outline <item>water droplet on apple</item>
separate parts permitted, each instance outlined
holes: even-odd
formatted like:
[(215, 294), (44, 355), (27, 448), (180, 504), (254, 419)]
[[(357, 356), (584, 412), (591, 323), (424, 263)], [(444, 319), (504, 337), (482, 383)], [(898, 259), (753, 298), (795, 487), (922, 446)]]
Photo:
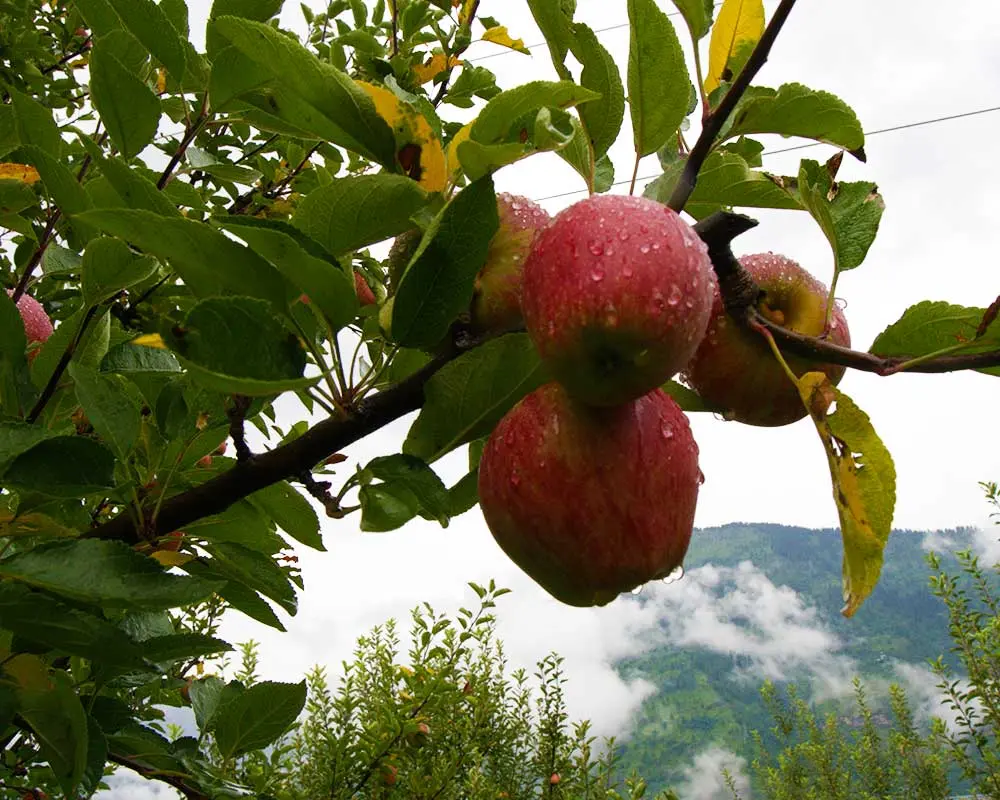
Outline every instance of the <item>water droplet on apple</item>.
[(699, 474), (698, 481), (699, 485), (703, 485), (705, 481), (705, 476), (702, 470), (699, 467)]
[(670, 584), (675, 583), (682, 579), (685, 575), (685, 571), (683, 565), (676, 566), (667, 576), (661, 579), (664, 584)]
[(590, 274), (591, 280), (596, 283), (601, 282), (605, 277), (605, 271), (600, 268), (595, 268)]
[(608, 256), (609, 256), (613, 255), (614, 251), (613, 247), (609, 243), (605, 248), (604, 254)]
[(654, 251), (658, 251), (662, 248), (659, 242), (653, 242), (652, 244), (652, 248)]
[(504, 440), (507, 445), (513, 445), (516, 439), (515, 435), (513, 431), (508, 431), (506, 435)]
[(673, 438), (675, 434), (673, 429), (667, 421), (663, 420), (661, 422), (661, 434), (665, 440), (669, 440)]
[(628, 231), (623, 229), (619, 231), (618, 238), (623, 242), (628, 240), (629, 236)]
[(681, 300), (683, 295), (682, 291), (678, 285), (674, 284), (671, 288), (667, 300), (668, 304), (672, 307), (676, 306)]
[(630, 278), (633, 274), (633, 269), (627, 265), (623, 267), (622, 273), (625, 278)]
[(640, 246), (639, 251), (644, 255), (649, 253), (651, 248), (648, 244), (644, 244)]
[(666, 303), (661, 292), (657, 289), (652, 297), (651, 310), (653, 314), (658, 315), (663, 313), (666, 307)]
[(518, 487), (521, 481), (520, 475), (516, 472), (512, 472), (510, 479), (511, 487)]
[(605, 251), (603, 243), (597, 240), (592, 240), (588, 245), (589, 251), (594, 255), (603, 255)]

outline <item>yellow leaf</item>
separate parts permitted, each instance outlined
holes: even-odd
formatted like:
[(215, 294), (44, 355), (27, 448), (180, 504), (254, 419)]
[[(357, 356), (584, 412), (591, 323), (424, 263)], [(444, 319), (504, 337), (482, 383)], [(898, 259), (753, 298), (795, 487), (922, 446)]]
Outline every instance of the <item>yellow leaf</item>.
[(157, 70), (157, 75), (156, 90), (157, 94), (161, 94), (165, 91), (167, 75), (165, 68), (161, 67)]
[(133, 339), (131, 343), (135, 345), (159, 349), (167, 349), (161, 335), (157, 333), (145, 334)]
[(460, 65), (464, 62), (455, 56), (448, 57), (447, 59), (443, 53), (435, 53), (427, 64), (418, 64), (412, 68), (415, 75), (419, 83), (423, 84), (432, 80), (439, 74), (447, 69)]
[[(473, 15), (478, 4), (478, 0), (461, 0), (461, 6), (458, 17), (460, 25), (466, 25), (471, 22), (472, 15)], [(457, 6), (460, 4), (453, 1), (453, 6)]]
[(895, 502), (895, 469), (891, 456), (872, 426), (868, 416), (847, 396), (834, 387), (823, 372), (809, 372), (796, 381), (799, 393), (817, 429), (827, 455), (833, 486), (833, 493), (840, 520), (844, 551), (843, 564), (844, 616), (851, 617), (876, 586), (881, 569), (884, 548), (890, 533)]
[(33, 184), (39, 180), (39, 174), (33, 166), (14, 163), (0, 163), (0, 180), (14, 180), (29, 184)]
[(3, 512), (0, 516), (0, 535), (7, 537), (30, 536), (71, 537), (78, 536), (79, 532), (66, 526), (43, 514), (36, 512), (31, 512), (16, 516), (8, 512)]
[(414, 107), (402, 101), (386, 88), (360, 81), (356, 83), (371, 97), (379, 114), (393, 130), (395, 136), (397, 160), (405, 174), (417, 181), (427, 192), (440, 192), (444, 190), (447, 180), (445, 156), (441, 140), (431, 127), (427, 119)]
[(150, 554), (151, 557), (159, 562), (163, 567), (167, 568), (180, 566), (191, 561), (196, 557), (192, 554), (179, 552), (171, 550), (159, 550)]
[(453, 182), (460, 173), (462, 169), (461, 165), (457, 152), (458, 146), (465, 141), (469, 139), (475, 119), (464, 126), (454, 135), (449, 143), (446, 154), (447, 172), (449, 181)]
[(742, 68), (754, 47), (763, 34), (765, 26), (765, 14), (762, 0), (725, 0), (713, 27), (709, 47), (709, 71), (705, 81), (705, 91), (710, 93), (724, 81), (730, 81)]
[(482, 38), (483, 41), (491, 42), (530, 55), (530, 51), (525, 47), (523, 39), (514, 39), (509, 35), (508, 30), (505, 26), (497, 26), (488, 29), (483, 33)]

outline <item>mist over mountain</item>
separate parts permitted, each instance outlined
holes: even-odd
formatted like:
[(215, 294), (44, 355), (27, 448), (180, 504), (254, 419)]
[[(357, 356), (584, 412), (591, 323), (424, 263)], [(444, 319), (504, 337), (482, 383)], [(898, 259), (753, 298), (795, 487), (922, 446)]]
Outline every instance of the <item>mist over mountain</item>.
[(993, 552), (988, 532), (967, 528), (930, 532), (897, 529), (889, 538), (879, 586), (851, 620), (841, 616), (841, 532), (765, 524), (737, 523), (695, 532), (685, 564), (686, 576), (676, 583), (649, 585), (631, 601), (656, 620), (642, 630), (647, 639), (641, 653), (620, 660), (616, 667), (623, 678), (652, 686), (621, 743), (623, 769), (637, 768), (654, 790), (672, 786), (684, 798), (730, 798), (719, 774), (723, 766), (745, 778), (746, 765), (754, 756), (751, 730), (768, 731), (772, 724), (758, 693), (765, 678), (781, 685), (794, 682), (808, 699), (851, 720), (854, 675), (862, 677), (876, 709), (885, 709), (889, 682), (904, 686), (920, 721), (942, 711), (927, 660), (949, 652), (947, 609), (931, 592), (926, 555), (930, 549), (942, 555), (945, 570), (957, 566), (952, 552), (965, 549)]

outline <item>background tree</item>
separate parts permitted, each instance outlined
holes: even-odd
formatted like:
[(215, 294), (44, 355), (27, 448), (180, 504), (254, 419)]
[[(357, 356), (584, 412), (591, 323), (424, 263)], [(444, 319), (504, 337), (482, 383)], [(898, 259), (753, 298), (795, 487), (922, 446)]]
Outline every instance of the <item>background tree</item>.
[[(836, 264), (827, 310), (840, 272), (860, 266), (877, 230), (883, 204), (873, 183), (836, 181), (843, 152), (824, 165), (806, 159), (795, 176), (770, 176), (760, 170), (758, 134), (804, 135), (864, 158), (861, 124), (843, 100), (794, 83), (775, 89), (751, 85), (795, 2), (783, 0), (766, 26), (762, 3), (726, 1), (716, 17), (706, 2), (676, 2), (696, 50), (709, 37), (707, 70), (698, 56), (690, 79), (675, 27), (653, 0), (630, 0), (631, 48), (625, 79), (593, 30), (573, 19), (574, 3), (529, 2), (561, 79), (500, 89), (488, 69), (461, 61), (474, 36), (512, 49), (524, 46), (473, 0), (332, 1), (324, 12), (304, 11), (309, 27), (304, 43), (277, 26), (282, 0), (214, 1), (203, 53), (192, 46), (187, 6), (179, 0), (12, 0), (0, 6), (0, 217), (6, 297), (0, 293), (0, 658), (0, 790), (14, 797), (40, 786), (73, 798), (90, 796), (110, 763), (165, 781), (192, 799), (238, 794), (230, 767), (287, 731), (306, 704), (306, 685), (262, 681), (221, 687), (198, 672), (203, 660), (231, 649), (214, 635), (227, 607), (280, 629), (272, 603), (293, 614), (302, 585), (291, 544), (323, 549), (316, 507), (335, 519), (359, 511), (363, 530), (392, 530), (419, 516), (441, 522), (476, 505), (480, 443), (517, 401), (547, 380), (532, 338), (517, 330), (478, 330), (469, 312), (500, 224), (491, 174), (543, 150), (559, 152), (594, 194), (611, 187), (610, 146), (618, 137), (628, 91), (636, 159), (658, 152), (665, 173), (645, 194), (698, 220), (731, 324), (764, 337), (816, 423), (829, 463), (845, 541), (846, 614), (854, 612), (876, 583), (895, 498), (893, 463), (864, 414), (819, 371), (794, 374), (787, 356), (874, 372), (995, 370), (1000, 363), (996, 303), (973, 309), (928, 301), (912, 308), (864, 353), (833, 344), (813, 314), (806, 329), (766, 302), (728, 244), (754, 221), (730, 213), (733, 207), (780, 207), (810, 213), (831, 243)], [(399, 448), (343, 478), (332, 472), (343, 448), (418, 407), (422, 412)], [(166, 738), (152, 724), (186, 694), (196, 711), (214, 708), (210, 754), (195, 737)], [(471, 443), (468, 476), (447, 488), (429, 465), (443, 455)], [(696, 392), (663, 376), (665, 389), (689, 411), (710, 410)], [(370, 247), (406, 235), (395, 262), (376, 259)], [(687, 143), (688, 117), (700, 114), (701, 132)], [(456, 119), (449, 107), (474, 108), (474, 122)], [(291, 422), (291, 414), (322, 416), (319, 423)]]

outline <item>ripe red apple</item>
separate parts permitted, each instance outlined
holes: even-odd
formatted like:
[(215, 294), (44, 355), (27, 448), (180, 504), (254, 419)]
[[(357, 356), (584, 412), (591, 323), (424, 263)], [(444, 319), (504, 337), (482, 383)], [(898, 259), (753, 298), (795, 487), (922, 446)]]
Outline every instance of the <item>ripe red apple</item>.
[[(779, 426), (794, 422), (806, 416), (807, 412), (796, 389), (761, 336), (740, 326), (726, 314), (720, 294), (716, 288), (712, 317), (705, 337), (685, 372), (685, 378), (707, 403), (721, 409), (726, 416), (744, 423), (760, 426)], [(765, 293), (758, 307), (761, 314), (779, 325), (810, 336), (822, 336), (826, 325), (828, 289), (794, 261), (782, 255), (764, 253), (744, 256), (738, 260)], [(811, 371), (823, 371), (834, 384), (839, 382), (845, 371), (843, 366), (814, 363), (789, 354), (784, 357), (796, 376)], [(850, 346), (850, 335), (846, 319), (841, 309), (834, 306), (827, 339), (835, 344)]]
[[(52, 323), (42, 305), (32, 297), (26, 294), (22, 294), (16, 305), (23, 321), (25, 332), (29, 346), (35, 343), (44, 343), (52, 334), (54, 330)], [(32, 360), (37, 355), (38, 349), (32, 348), (28, 360)], [(13, 295), (13, 289), (7, 289), (8, 297)]]
[(497, 196), (499, 227), (490, 242), (486, 263), (477, 275), (471, 312), (473, 327), (480, 332), (508, 330), (522, 324), (521, 295), (524, 263), (537, 233), (550, 222), (551, 217), (544, 209), (526, 197), (502, 193)]
[(374, 305), (377, 301), (376, 296), (363, 276), (358, 270), (354, 270), (354, 277), (355, 289), (360, 302), (361, 306)]
[(539, 234), (525, 264), (522, 305), (527, 330), (552, 374), (574, 396), (590, 405), (616, 405), (638, 397), (663, 384), (689, 361), (705, 332), (712, 307), (712, 295), (717, 282), (705, 246), (693, 229), (668, 207), (646, 198), (598, 194), (565, 209)]
[(380, 771), (383, 783), (388, 786), (392, 786), (396, 784), (398, 775), (398, 771), (395, 766), (388, 764), (382, 764), (380, 767)]
[(549, 383), (527, 396), (500, 421), (485, 445), (479, 472), (479, 498), (484, 517), (497, 543), (517, 565), (559, 601), (576, 606), (605, 605), (621, 594), (656, 578), (663, 578), (682, 563), (689, 544), (701, 475), (698, 464), (698, 450), (687, 419), (674, 400), (658, 388), (629, 403), (613, 407), (584, 406), (571, 398), (560, 384)]

